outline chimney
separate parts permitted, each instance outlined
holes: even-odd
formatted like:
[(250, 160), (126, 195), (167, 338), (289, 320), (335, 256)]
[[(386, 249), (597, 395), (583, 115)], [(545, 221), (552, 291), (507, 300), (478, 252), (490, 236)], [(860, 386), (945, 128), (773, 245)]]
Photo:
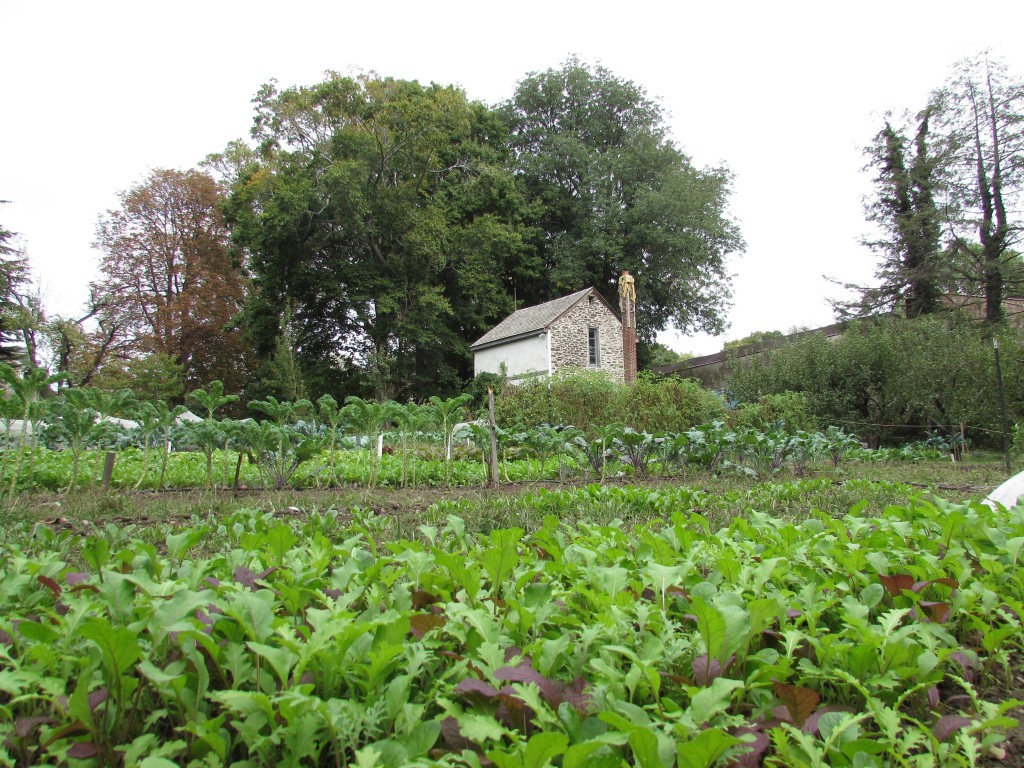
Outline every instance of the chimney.
[(620, 311), (622, 319), (622, 334), (624, 382), (628, 384), (634, 382), (637, 377), (636, 339), (635, 318), (635, 303), (636, 299), (635, 278), (625, 269), (619, 279)]

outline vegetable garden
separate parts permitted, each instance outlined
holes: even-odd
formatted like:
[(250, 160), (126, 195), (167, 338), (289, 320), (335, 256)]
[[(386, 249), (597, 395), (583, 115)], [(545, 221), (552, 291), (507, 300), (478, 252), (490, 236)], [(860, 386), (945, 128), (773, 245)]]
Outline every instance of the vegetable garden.
[[(465, 402), (438, 401), (422, 407), (364, 402), (261, 403), (264, 422), (214, 420), (223, 393), (209, 392), (211, 407), (201, 423), (175, 426), (172, 409), (160, 407), (131, 434), (111, 428), (96, 402), (77, 404), (88, 415), (64, 421), (55, 409), (23, 441), (8, 440), (3, 456), (4, 488), (15, 503), (31, 485), (74, 524), (10, 506), (0, 535), (0, 765), (246, 766), (679, 766), (967, 766), (1010, 757), (1000, 744), (1012, 728), (1024, 585), (1016, 567), (1024, 546), (1024, 512), (941, 500), (925, 488), (867, 476), (955, 466), (939, 444), (869, 452), (840, 430), (733, 429), (717, 421), (672, 434), (651, 434), (619, 425), (587, 430), (549, 427), (499, 434), (501, 479), (537, 484), (515, 494), (447, 491), (486, 483), (488, 430), (471, 424), (451, 435)], [(98, 485), (104, 455), (117, 451), (109, 498), (130, 498), (131, 488), (200, 487), (211, 503), (195, 505), (188, 521), (139, 525), (73, 518), (80, 488)], [(295, 487), (337, 501), (355, 488), (364, 502), (269, 510), (252, 497), (223, 509), (218, 489), (247, 485), (272, 493)], [(431, 505), (403, 521), (373, 510), (375, 492), (406, 493), (436, 486)], [(383, 431), (394, 454), (372, 451)]]

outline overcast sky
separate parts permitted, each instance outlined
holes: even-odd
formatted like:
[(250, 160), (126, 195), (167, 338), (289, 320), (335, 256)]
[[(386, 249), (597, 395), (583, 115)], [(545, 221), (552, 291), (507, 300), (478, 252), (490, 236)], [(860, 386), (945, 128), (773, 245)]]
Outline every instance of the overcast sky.
[(91, 248), (98, 216), (117, 204), (116, 193), (138, 183), (152, 168), (188, 168), (250, 131), (253, 96), (261, 84), (275, 77), (282, 86), (318, 83), (327, 69), (350, 73), (371, 70), (398, 78), (460, 85), (469, 97), (492, 105), (508, 97), (525, 73), (557, 67), (572, 53), (634, 81), (663, 104), (676, 143), (700, 166), (726, 165), (735, 176), (731, 208), (747, 243), (746, 252), (730, 262), (736, 293), (729, 332), (719, 338), (667, 334), (661, 339), (677, 350), (705, 354), (754, 331), (823, 326), (833, 320), (826, 298), (838, 293), (822, 276), (863, 283), (873, 275), (874, 259), (858, 242), (867, 231), (860, 201), (871, 188), (861, 149), (879, 128), (886, 110), (921, 109), (930, 91), (944, 82), (954, 61), (990, 47), (1023, 75), (1024, 2), (825, 2), (615, 3), (522, 0), (516, 3), (444, 2), (254, 1), (107, 2), (0, 0), (0, 91), (4, 103), (0, 129), (0, 200), (0, 224), (20, 234), (51, 313), (74, 315), (85, 302), (88, 282), (96, 278), (98, 254)]

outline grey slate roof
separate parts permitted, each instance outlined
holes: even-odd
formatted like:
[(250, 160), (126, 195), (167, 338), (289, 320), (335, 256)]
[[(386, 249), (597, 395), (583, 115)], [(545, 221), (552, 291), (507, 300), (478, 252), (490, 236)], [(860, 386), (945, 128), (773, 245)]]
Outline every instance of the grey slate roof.
[(479, 349), (539, 332), (544, 330), (579, 301), (595, 289), (587, 288), (575, 293), (541, 304), (517, 310), (471, 345), (470, 350)]

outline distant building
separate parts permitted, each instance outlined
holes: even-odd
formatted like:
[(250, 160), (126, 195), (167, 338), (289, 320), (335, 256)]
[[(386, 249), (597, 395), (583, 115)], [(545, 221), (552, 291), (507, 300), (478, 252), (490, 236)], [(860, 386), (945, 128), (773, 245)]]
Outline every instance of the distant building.
[(564, 369), (587, 369), (605, 371), (613, 381), (624, 382), (623, 327), (620, 316), (594, 288), (588, 288), (561, 298), (516, 311), (471, 345), (475, 374), (504, 371), (511, 380), (540, 375), (549, 376)]
[[(981, 321), (985, 319), (985, 296), (976, 296), (964, 294), (946, 293), (940, 299), (940, 306), (947, 308), (953, 308), (965, 313), (974, 320)], [(1008, 296), (1003, 299), (1002, 306), (1007, 323), (1016, 328), (1024, 328), (1024, 297), (1018, 296)]]
[(770, 350), (775, 349), (791, 341), (815, 334), (821, 334), (831, 341), (837, 339), (843, 332), (845, 325), (840, 323), (788, 335), (759, 344), (751, 344), (667, 365), (654, 367), (651, 371), (658, 375), (698, 379), (704, 386), (714, 389), (722, 388), (728, 381), (730, 373), (730, 364), (759, 355), (766, 355)]

